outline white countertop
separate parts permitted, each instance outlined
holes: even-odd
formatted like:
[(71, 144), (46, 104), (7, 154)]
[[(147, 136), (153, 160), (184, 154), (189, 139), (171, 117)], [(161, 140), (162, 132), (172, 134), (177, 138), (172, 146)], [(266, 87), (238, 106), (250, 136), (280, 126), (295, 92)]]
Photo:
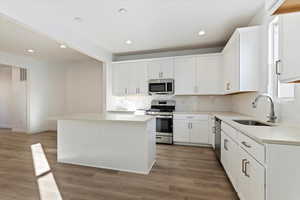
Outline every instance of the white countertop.
[(206, 114), (218, 117), (220, 119), (224, 122), (228, 124), (249, 137), (261, 144), (271, 144), (294, 145), (300, 145), (300, 126), (296, 124), (285, 124), (277, 123), (270, 127), (268, 126), (253, 126), (243, 125), (233, 121), (233, 120), (246, 119), (254, 120), (259, 121), (265, 123), (264, 121), (258, 120), (250, 116), (232, 112), (175, 112), (175, 114)]
[(271, 144), (294, 145), (300, 145), (300, 128), (298, 125), (284, 124), (273, 124), (273, 126), (253, 126), (243, 125), (233, 121), (239, 119), (251, 119), (265, 123), (267, 123), (248, 116), (235, 113), (224, 113), (218, 112), (213, 115), (219, 118), (224, 122), (230, 125), (241, 132), (259, 143), (264, 144)]
[(75, 120), (94, 121), (111, 121), (130, 122), (146, 122), (154, 118), (153, 116), (145, 115), (124, 114), (116, 113), (111, 113), (107, 112), (107, 113), (98, 114), (96, 113), (92, 113), (76, 114), (66, 115), (50, 117), (49, 120)]

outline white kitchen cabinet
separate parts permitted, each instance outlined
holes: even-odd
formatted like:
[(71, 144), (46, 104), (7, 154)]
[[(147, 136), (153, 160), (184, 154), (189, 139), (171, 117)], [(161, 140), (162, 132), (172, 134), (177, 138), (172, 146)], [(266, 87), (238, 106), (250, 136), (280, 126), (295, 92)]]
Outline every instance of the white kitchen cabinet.
[(220, 94), (223, 92), (222, 87), (222, 83), (223, 79), (222, 74), (223, 69), (221, 64), (222, 60), (222, 55), (220, 54), (213, 54), (209, 55), (197, 56), (196, 65), (196, 94), (202, 94), (206, 95), (213, 94)]
[(147, 83), (147, 62), (134, 62), (136, 63), (132, 63), (131, 70), (131, 74), (129, 77), (131, 80), (130, 89), (131, 87), (130, 91), (133, 91), (133, 94), (142, 95), (144, 95), (148, 93)]
[(241, 171), (240, 166), (241, 166), (239, 160), (239, 147), (237, 143), (223, 132), (221, 134), (221, 162), (230, 180), (236, 191), (239, 191), (239, 171)]
[(180, 58), (175, 58), (174, 62), (175, 80), (175, 95), (191, 94), (195, 94), (196, 92), (196, 83), (197, 85), (196, 76), (196, 57), (184, 57)]
[(186, 143), (190, 142), (190, 125), (189, 121), (185, 120), (174, 120), (173, 123), (173, 127), (174, 131), (173, 138), (174, 142), (182, 142)]
[(221, 88), (222, 80), (222, 71), (221, 62), (222, 54), (209, 54), (205, 55), (193, 56), (175, 58), (174, 62), (175, 78), (175, 95), (205, 95), (220, 94), (223, 92)]
[(208, 141), (209, 134), (208, 136), (208, 121), (191, 121), (190, 124), (191, 124), (190, 133), (190, 142), (193, 143), (199, 143), (206, 144), (210, 143)]
[(174, 59), (172, 58), (168, 58), (166, 59), (161, 59), (153, 60), (148, 62), (148, 79), (173, 79), (174, 77)]
[(241, 200), (265, 200), (265, 168), (251, 156), (244, 150), (240, 148), (239, 151), (239, 160), (241, 164), (242, 168), (238, 171), (239, 173), (239, 186), (238, 193), (240, 197)]
[(129, 77), (131, 72), (130, 69), (130, 65), (127, 63), (120, 63), (116, 64), (113, 64), (112, 67), (112, 81), (113, 79), (112, 86), (112, 91), (113, 95), (119, 96), (123, 96), (128, 94), (129, 93), (129, 89), (130, 81), (127, 77)]
[(175, 114), (174, 116), (173, 125), (174, 129), (173, 132), (174, 142), (177, 143), (181, 143), (200, 144), (208, 144), (209, 140), (208, 117), (207, 115), (181, 115)]
[(299, 39), (300, 31), (300, 12), (298, 13), (293, 13), (287, 14), (280, 16), (279, 25), (279, 52), (280, 62), (277, 63), (279, 68), (280, 76), (280, 81), (285, 83), (294, 82), (300, 81), (300, 62), (299, 55), (300, 37)]
[(223, 51), (224, 82), (224, 89), (227, 94), (243, 92), (258, 91), (259, 83), (259, 67), (261, 64), (260, 49), (261, 51), (260, 32), (260, 27), (254, 26), (255, 27), (238, 28), (234, 33), (226, 45)]
[[(229, 178), (233, 185), (241, 200), (265, 200), (265, 168), (262, 164), (258, 162), (259, 158), (265, 154), (265, 151), (262, 152), (260, 147), (262, 146), (246, 136), (225, 123), (222, 122), (221, 145), (221, 162)], [(248, 148), (252, 148), (250, 152)], [(256, 148), (260, 148), (257, 152)]]
[(119, 96), (130, 95), (143, 95), (147, 93), (147, 63), (145, 62), (127, 62), (123, 63), (116, 63), (112, 65), (113, 69), (112, 70), (112, 75), (113, 79), (112, 84), (112, 89), (113, 95)]

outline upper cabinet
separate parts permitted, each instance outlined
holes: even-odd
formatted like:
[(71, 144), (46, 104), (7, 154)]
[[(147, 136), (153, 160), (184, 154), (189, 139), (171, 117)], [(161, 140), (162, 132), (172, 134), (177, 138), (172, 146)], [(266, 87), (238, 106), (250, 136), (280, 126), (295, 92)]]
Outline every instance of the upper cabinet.
[(223, 55), (224, 79), (223, 87), (226, 94), (244, 92), (257, 91), (259, 86), (259, 67), (261, 64), (260, 52), (261, 48), (260, 36), (260, 27), (252, 27), (240, 28), (236, 30), (225, 47), (223, 51)]
[(272, 15), (288, 13), (295, 12), (299, 12), (300, 10), (300, 0), (266, 0), (265, 4), (266, 6), (267, 11)]
[(174, 59), (172, 58), (167, 58), (169, 59), (165, 59), (153, 60), (148, 62), (148, 79), (173, 79), (174, 77)]
[(290, 13), (292, 14), (287, 14), (280, 16), (279, 25), (279, 59), (280, 59), (277, 63), (277, 68), (280, 74), (280, 78), (281, 82), (289, 83), (294, 82), (300, 82), (300, 63), (299, 54), (300, 38), (299, 40), (300, 31), (299, 27), (300, 23), (300, 13)]
[(196, 79), (196, 57), (178, 57), (180, 58), (175, 58), (174, 62), (175, 80), (175, 94), (178, 95), (191, 94), (195, 94), (196, 92), (196, 88), (197, 84)]
[(222, 54), (209, 54), (205, 55), (195, 56), (181, 57), (175, 58), (174, 62), (175, 80), (175, 95), (215, 95), (224, 94), (221, 88), (222, 80), (222, 67), (221, 63), (222, 59)]
[(112, 65), (112, 91), (113, 95), (117, 96), (134, 95), (143, 95), (147, 94), (147, 62), (127, 62), (123, 63), (116, 63)]

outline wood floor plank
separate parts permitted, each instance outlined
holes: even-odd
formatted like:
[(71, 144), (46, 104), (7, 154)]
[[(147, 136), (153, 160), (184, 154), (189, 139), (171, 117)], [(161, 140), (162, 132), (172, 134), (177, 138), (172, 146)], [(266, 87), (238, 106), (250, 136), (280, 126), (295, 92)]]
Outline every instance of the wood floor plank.
[[(0, 129), (0, 200), (31, 200), (40, 199), (41, 192), (47, 192), (42, 195), (44, 200), (53, 200), (53, 195), (58, 191), (51, 191), (57, 188), (63, 200), (237, 200), (238, 198), (229, 181), (225, 173), (217, 160), (213, 151), (209, 148), (191, 147), (171, 145), (157, 145), (157, 161), (149, 175), (145, 175), (74, 165), (57, 163), (56, 132), (47, 132), (33, 135), (29, 135), (24, 133), (13, 133), (6, 129)], [(33, 157), (30, 146), (39, 142), (42, 146), (51, 169), (40, 176), (36, 177), (33, 161)], [(51, 179), (47, 180), (41, 186), (41, 182), (46, 176), (53, 177), (54, 181)]]

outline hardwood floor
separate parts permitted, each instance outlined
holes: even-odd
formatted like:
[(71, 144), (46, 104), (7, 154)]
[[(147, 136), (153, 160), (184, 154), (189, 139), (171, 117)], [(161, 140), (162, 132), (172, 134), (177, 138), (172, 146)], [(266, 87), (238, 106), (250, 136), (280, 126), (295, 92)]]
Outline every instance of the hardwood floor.
[[(9, 130), (0, 130), (0, 199), (3, 200), (32, 200), (36, 199), (49, 200), (61, 199), (68, 200), (177, 200), (233, 200), (238, 199), (222, 168), (216, 160), (213, 151), (208, 148), (189, 147), (179, 146), (158, 145), (157, 150), (157, 162), (149, 175), (142, 175), (130, 173), (57, 163), (56, 160), (56, 133), (52, 132), (30, 135), (19, 133), (10, 133)], [(41, 143), (45, 153), (51, 169), (40, 176), (36, 176), (33, 161), (33, 154), (31, 150), (31, 145)]]

